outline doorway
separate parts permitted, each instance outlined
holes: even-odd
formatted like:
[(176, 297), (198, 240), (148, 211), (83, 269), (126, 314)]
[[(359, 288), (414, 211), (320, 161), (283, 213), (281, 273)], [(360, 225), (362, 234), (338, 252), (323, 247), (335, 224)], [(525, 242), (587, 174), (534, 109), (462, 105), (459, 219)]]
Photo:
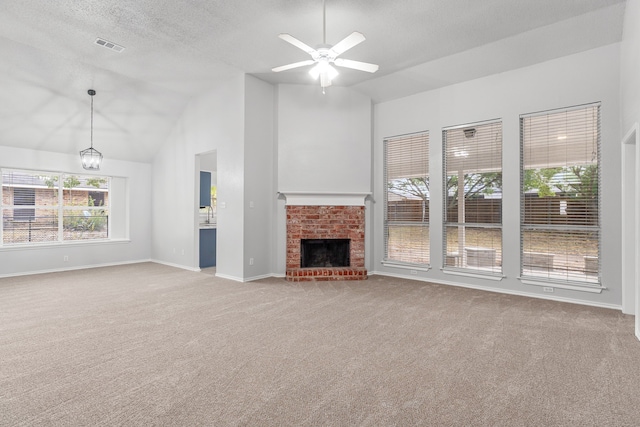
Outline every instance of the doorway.
[(217, 230), (218, 226), (217, 205), (217, 153), (214, 149), (213, 151), (202, 153), (196, 155), (196, 201), (195, 206), (197, 221), (196, 242), (197, 264), (201, 271), (211, 274), (215, 274), (217, 262)]

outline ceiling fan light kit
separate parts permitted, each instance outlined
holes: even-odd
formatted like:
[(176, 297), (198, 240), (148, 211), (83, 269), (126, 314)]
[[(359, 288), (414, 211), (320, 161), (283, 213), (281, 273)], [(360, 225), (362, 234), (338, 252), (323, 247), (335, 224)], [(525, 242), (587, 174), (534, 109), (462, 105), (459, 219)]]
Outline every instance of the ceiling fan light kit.
[(316, 81), (320, 77), (329, 79), (327, 86), (331, 84), (331, 80), (338, 76), (338, 72), (335, 68), (331, 66), (329, 62), (325, 61), (319, 61), (317, 65), (310, 69), (309, 73)]
[(337, 57), (365, 40), (365, 36), (362, 33), (354, 32), (333, 46), (326, 44), (326, 10), (325, 3), (323, 0), (323, 44), (314, 49), (289, 34), (285, 33), (280, 34), (279, 38), (295, 46), (311, 55), (312, 59), (276, 67), (271, 70), (274, 72), (279, 72), (314, 64), (316, 64), (309, 72), (314, 79), (319, 80), (324, 94), (325, 88), (331, 85), (333, 79), (337, 77), (339, 73), (331, 64), (333, 64), (339, 67), (348, 68), (373, 73), (377, 71), (379, 67), (375, 64), (368, 63), (340, 58)]

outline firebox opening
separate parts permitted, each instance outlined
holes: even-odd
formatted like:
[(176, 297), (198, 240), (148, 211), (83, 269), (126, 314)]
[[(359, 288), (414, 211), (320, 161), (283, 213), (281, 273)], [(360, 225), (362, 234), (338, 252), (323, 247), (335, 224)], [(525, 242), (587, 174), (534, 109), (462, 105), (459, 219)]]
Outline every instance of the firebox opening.
[(301, 253), (300, 259), (302, 268), (335, 267), (350, 267), (350, 239), (301, 239)]

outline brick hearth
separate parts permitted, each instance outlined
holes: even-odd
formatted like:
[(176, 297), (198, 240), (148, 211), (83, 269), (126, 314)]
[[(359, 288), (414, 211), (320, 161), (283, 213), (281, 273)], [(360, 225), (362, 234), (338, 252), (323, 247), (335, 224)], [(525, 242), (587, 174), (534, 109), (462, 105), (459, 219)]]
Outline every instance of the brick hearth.
[[(308, 206), (292, 205), (286, 207), (287, 217), (287, 234), (286, 279), (290, 281), (343, 280), (362, 280), (367, 279), (367, 272), (364, 265), (364, 206)], [(350, 267), (301, 268), (300, 252), (301, 246), (301, 239), (350, 239)]]

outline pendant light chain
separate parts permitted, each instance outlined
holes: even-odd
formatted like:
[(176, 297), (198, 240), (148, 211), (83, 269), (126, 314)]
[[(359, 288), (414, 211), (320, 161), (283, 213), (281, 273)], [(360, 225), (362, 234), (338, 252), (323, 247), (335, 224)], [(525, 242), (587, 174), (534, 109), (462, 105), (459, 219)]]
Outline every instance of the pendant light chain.
[(80, 156), (82, 161), (82, 165), (84, 169), (91, 170), (99, 170), (101, 162), (103, 157), (101, 153), (93, 148), (93, 144), (94, 102), (93, 97), (97, 92), (91, 88), (88, 93), (91, 97), (90, 124), (90, 148), (80, 151)]
[(93, 100), (93, 95), (91, 95), (91, 109), (90, 128), (90, 136), (91, 148), (93, 148), (93, 104), (94, 98)]

